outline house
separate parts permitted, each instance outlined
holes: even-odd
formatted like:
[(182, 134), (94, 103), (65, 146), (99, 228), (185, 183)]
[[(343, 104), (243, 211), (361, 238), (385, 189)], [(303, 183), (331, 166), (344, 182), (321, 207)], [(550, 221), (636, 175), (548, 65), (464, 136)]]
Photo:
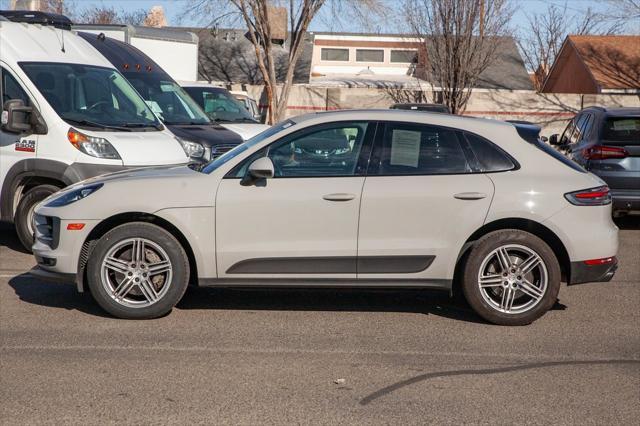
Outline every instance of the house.
[(570, 35), (565, 39), (558, 55), (553, 65), (542, 89), (542, 93), (617, 94), (635, 94), (640, 93), (640, 35)]

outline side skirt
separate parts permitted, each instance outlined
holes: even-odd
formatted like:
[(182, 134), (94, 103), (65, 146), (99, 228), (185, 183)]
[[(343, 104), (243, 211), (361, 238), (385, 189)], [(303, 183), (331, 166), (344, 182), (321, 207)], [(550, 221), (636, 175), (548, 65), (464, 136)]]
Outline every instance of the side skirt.
[(297, 278), (293, 279), (289, 278), (285, 279), (275, 278), (262, 279), (244, 278), (199, 278), (199, 287), (275, 287), (302, 288), (421, 288), (451, 291), (452, 287), (452, 280), (442, 279), (340, 279)]

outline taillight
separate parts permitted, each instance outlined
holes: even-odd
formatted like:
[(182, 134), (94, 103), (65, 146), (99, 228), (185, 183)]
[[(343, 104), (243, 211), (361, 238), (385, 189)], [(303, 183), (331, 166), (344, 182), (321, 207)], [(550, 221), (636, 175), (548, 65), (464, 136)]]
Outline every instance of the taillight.
[(609, 159), (624, 158), (629, 155), (627, 151), (623, 148), (603, 145), (596, 145), (589, 148), (585, 148), (582, 152), (584, 158), (588, 160), (600, 160)]
[(580, 206), (597, 206), (606, 205), (611, 203), (611, 195), (608, 186), (603, 186), (599, 187), (593, 188), (572, 192), (565, 194), (565, 198), (572, 204)]

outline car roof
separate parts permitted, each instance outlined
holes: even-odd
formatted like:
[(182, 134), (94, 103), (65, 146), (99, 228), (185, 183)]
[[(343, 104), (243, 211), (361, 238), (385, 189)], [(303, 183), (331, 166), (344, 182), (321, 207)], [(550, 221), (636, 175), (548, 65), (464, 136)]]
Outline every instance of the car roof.
[(597, 106), (591, 106), (593, 107), (588, 107), (583, 110), (595, 110), (603, 112), (609, 116), (636, 116), (640, 115), (640, 108), (636, 107), (617, 107), (609, 108)]
[[(90, 44), (99, 52), (117, 69), (122, 73), (131, 72), (135, 72), (160, 74), (164, 78), (171, 80), (173, 79), (155, 62), (152, 59), (137, 48), (131, 45), (109, 37), (104, 36), (104, 34), (98, 34), (83, 32), (77, 32), (78, 36), (82, 38)], [(140, 64), (140, 70), (136, 67)]]
[(53, 62), (92, 65), (113, 68), (113, 66), (88, 43), (80, 37), (68, 30), (61, 29), (46, 25), (21, 23), (2, 20), (0, 24), (0, 36), (2, 48), (0, 50), (3, 60), (10, 62)]
[(434, 112), (409, 110), (377, 109), (354, 109), (352, 110), (340, 110), (319, 112), (301, 115), (289, 119), (296, 123), (301, 123), (312, 120), (318, 123), (326, 122), (354, 120), (397, 121), (403, 121), (437, 125), (448, 127), (472, 130), (487, 128), (503, 129), (510, 128), (516, 128), (513, 124), (502, 121), (482, 118), (464, 116)]
[(215, 88), (226, 89), (222, 86), (211, 83), (196, 81), (189, 81), (179, 80), (178, 83), (183, 87), (200, 87)]

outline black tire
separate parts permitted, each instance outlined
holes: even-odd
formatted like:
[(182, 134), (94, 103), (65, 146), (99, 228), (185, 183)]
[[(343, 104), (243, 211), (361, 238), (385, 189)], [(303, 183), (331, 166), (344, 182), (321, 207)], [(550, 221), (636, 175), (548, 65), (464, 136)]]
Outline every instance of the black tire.
[[(150, 319), (160, 317), (168, 313), (182, 298), (186, 290), (189, 280), (190, 271), (188, 259), (184, 249), (177, 239), (163, 228), (153, 224), (141, 222), (133, 222), (116, 227), (104, 235), (97, 243), (91, 254), (87, 267), (88, 286), (94, 299), (105, 311), (116, 317), (126, 319)], [(142, 307), (134, 307), (126, 306), (116, 301), (107, 291), (101, 277), (101, 267), (103, 260), (111, 248), (123, 241), (134, 237), (143, 238), (156, 244), (162, 248), (167, 255), (172, 267), (172, 275), (167, 292), (151, 305)]]
[(15, 228), (21, 243), (28, 252), (31, 252), (34, 241), (33, 231), (29, 220), (30, 214), (37, 204), (52, 194), (60, 190), (57, 186), (45, 184), (46, 185), (39, 185), (30, 189), (27, 193), (23, 195), (17, 207), (14, 219)]
[[(556, 302), (560, 286), (561, 274), (559, 263), (553, 251), (543, 240), (532, 234), (524, 231), (508, 229), (493, 232), (484, 236), (476, 242), (470, 252), (465, 266), (462, 285), (464, 295), (467, 301), (477, 314), (489, 322), (499, 325), (519, 326), (529, 324), (544, 315)], [(479, 285), (478, 275), (483, 262), (493, 251), (504, 245), (516, 245), (523, 246), (537, 253), (546, 268), (547, 274), (547, 287), (539, 301), (527, 311), (519, 313), (509, 313), (500, 311), (494, 307), (483, 298)], [(514, 293), (519, 295), (523, 298), (522, 293)], [(504, 291), (504, 289), (497, 289), (496, 291)]]

